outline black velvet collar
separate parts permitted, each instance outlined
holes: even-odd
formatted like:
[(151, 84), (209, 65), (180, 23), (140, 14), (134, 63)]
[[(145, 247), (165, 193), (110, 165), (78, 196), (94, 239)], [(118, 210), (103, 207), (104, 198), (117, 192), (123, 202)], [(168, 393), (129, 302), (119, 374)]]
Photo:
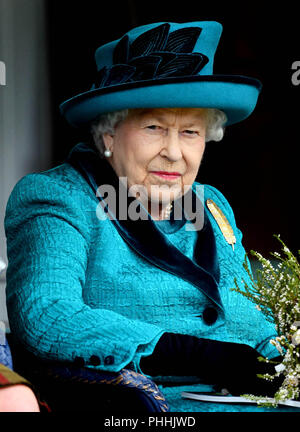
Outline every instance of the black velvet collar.
[[(145, 208), (141, 204), (139, 208), (144, 217), (137, 220), (119, 217), (118, 198), (117, 193), (117, 207), (113, 209), (107, 205), (103, 197), (98, 196), (99, 201), (106, 207), (107, 212), (113, 216), (111, 220), (122, 237), (133, 250), (157, 267), (163, 270), (178, 276), (192, 284), (213, 301), (218, 306), (223, 309), (223, 307), (218, 289), (219, 277), (219, 268), (214, 233), (205, 209), (205, 217), (203, 229), (197, 232), (198, 236), (195, 249), (194, 260), (189, 259), (177, 248), (173, 245), (157, 226), (159, 222), (155, 222)], [(100, 185), (109, 184), (113, 186), (117, 192), (122, 184), (107, 160), (101, 158), (93, 144), (78, 143), (71, 151), (66, 159), (85, 179), (96, 193)], [(167, 232), (174, 232), (183, 227), (187, 222), (184, 209), (180, 206), (183, 216), (181, 220), (175, 220), (172, 212)], [(128, 206), (135, 201), (134, 197), (128, 197)], [(193, 190), (193, 200), (201, 200)], [(179, 204), (175, 200), (174, 207)]]

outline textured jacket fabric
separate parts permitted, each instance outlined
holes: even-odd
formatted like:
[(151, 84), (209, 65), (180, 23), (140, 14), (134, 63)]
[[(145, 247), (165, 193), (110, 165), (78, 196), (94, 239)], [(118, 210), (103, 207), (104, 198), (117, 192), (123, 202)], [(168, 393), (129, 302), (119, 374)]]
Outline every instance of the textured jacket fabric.
[[(248, 276), (243, 267), (245, 252), (242, 243), (242, 235), (236, 224), (232, 209), (222, 194), (212, 186), (204, 185), (205, 216), (209, 222), (214, 236), (218, 266), (218, 297), (208, 295), (206, 289), (201, 290), (201, 281), (197, 281), (197, 287), (181, 275), (152, 264), (145, 252), (144, 256), (126, 242), (99, 204), (99, 200), (91, 186), (76, 168), (68, 161), (45, 172), (28, 174), (17, 183), (8, 200), (5, 219), (8, 263), (7, 274), (7, 304), (10, 327), (12, 331), (28, 349), (43, 359), (65, 361), (73, 361), (78, 357), (82, 358), (86, 366), (115, 372), (130, 364), (138, 371), (141, 356), (150, 355), (164, 332), (180, 333), (205, 338), (247, 344), (255, 348), (263, 355), (271, 358), (277, 356), (279, 352), (268, 342), (275, 334), (275, 329), (253, 305), (241, 295), (232, 291), (235, 277), (241, 285), (243, 280), (248, 281)], [(168, 231), (168, 221), (151, 222), (162, 238), (173, 247), (172, 253), (180, 252), (188, 262), (195, 260), (196, 231), (185, 231), (185, 226)], [(221, 208), (233, 230), (237, 240), (234, 249), (227, 242), (217, 223), (205, 204), (207, 199), (211, 199)], [(217, 319), (213, 322), (205, 321), (203, 312), (208, 310), (217, 311)], [(84, 162), (84, 145), (75, 147)], [(92, 359), (98, 358), (98, 366)]]

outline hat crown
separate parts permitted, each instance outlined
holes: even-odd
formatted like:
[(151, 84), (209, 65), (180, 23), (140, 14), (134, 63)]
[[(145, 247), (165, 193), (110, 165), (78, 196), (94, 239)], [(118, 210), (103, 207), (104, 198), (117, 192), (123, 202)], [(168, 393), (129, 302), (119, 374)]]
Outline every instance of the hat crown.
[(186, 23), (175, 23), (161, 22), (142, 26), (134, 28), (128, 32), (121, 38), (100, 47), (96, 50), (95, 57), (98, 73), (96, 87), (104, 87), (125, 82), (177, 76), (196, 75), (212, 75), (214, 57), (222, 31), (222, 25), (214, 21), (198, 21)]

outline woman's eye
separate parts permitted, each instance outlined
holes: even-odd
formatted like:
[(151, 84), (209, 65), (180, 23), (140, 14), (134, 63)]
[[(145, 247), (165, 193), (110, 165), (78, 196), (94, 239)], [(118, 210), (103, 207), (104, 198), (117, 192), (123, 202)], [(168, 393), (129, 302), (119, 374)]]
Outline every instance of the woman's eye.
[(164, 129), (161, 126), (153, 124), (152, 125), (146, 126), (146, 130), (149, 131), (150, 134), (160, 135), (164, 133)]
[(149, 129), (154, 130), (159, 130), (162, 128), (160, 126), (154, 125), (150, 125), (146, 127)]
[(190, 136), (194, 136), (198, 135), (198, 131), (192, 130), (184, 130), (183, 133)]

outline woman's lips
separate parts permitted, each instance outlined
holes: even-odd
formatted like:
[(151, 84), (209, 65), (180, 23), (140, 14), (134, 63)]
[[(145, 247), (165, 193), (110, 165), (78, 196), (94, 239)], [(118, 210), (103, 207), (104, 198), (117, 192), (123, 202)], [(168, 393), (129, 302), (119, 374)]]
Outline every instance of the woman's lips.
[(181, 176), (181, 174), (177, 172), (173, 172), (155, 171), (151, 171), (151, 173), (156, 175), (160, 177), (165, 179), (172, 180), (177, 178)]

